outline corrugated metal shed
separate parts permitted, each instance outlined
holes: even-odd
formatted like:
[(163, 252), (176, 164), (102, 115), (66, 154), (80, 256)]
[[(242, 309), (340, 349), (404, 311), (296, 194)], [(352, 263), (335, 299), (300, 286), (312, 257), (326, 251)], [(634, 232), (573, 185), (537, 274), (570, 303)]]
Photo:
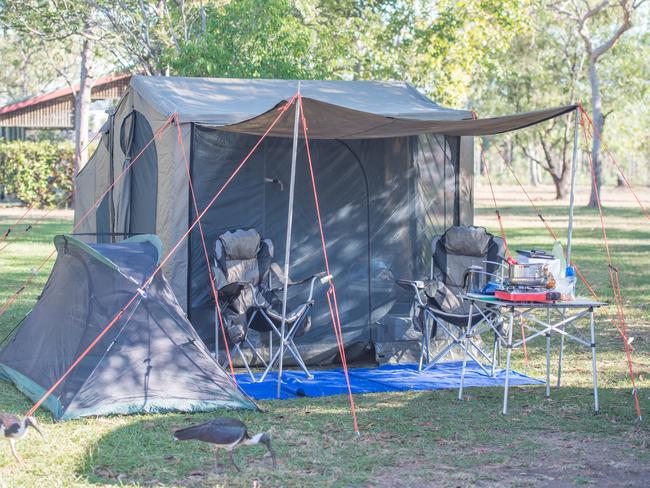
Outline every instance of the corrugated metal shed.
[[(72, 88), (67, 87), (42, 95), (4, 106), (0, 110), (0, 127), (21, 127), (33, 129), (73, 129), (74, 107), (74, 93)], [(126, 90), (131, 78), (131, 74), (108, 75), (98, 79), (92, 88), (91, 95), (91, 100), (115, 99), (120, 98)], [(76, 91), (79, 86), (74, 86)]]

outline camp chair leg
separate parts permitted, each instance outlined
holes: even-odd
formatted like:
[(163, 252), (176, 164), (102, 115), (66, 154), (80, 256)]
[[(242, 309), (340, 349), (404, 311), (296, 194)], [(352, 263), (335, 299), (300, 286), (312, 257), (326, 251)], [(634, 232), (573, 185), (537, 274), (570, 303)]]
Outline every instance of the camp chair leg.
[(590, 329), (591, 344), (592, 354), (592, 370), (593, 378), (594, 400), (594, 410), (596, 413), (599, 412), (598, 384), (597, 379), (596, 356), (596, 340), (595, 333), (594, 312), (592, 307), (589, 311)]
[(276, 351), (273, 355), (268, 364), (259, 381), (263, 381), (276, 364), (278, 362), (280, 354), (283, 348), (291, 354), (301, 368), (305, 373), (308, 379), (312, 379), (313, 375), (310, 373), (301, 357), (292, 339), (299, 328), (304, 322), (308, 316), (310, 309), (306, 308), (302, 315), (295, 321), (283, 340), (280, 333), (270, 319), (262, 311), (262, 314), (267, 320), (274, 331), (276, 331), (280, 340), (280, 344)]
[(426, 366), (422, 371), (425, 371), (429, 369), (434, 366), (455, 347), (456, 347), (456, 343), (452, 341), (450, 344), (449, 344), (429, 362)]
[(470, 357), (479, 367), (488, 377), (490, 373), (485, 367), (469, 349), (470, 345), (477, 349), (488, 361), (492, 360), (472, 341), (469, 337), (469, 344), (463, 344), (464, 341), (468, 340), (467, 332), (456, 335), (441, 321), (437, 320), (437, 318), (431, 315), (431, 317), (446, 334), (452, 342), (447, 346), (437, 355), (429, 363), (421, 372), (429, 369), (435, 366), (439, 361), (455, 347), (459, 347), (464, 350), (467, 349), (467, 353)]
[(503, 407), (502, 411), (503, 415), (507, 415), (508, 403), (509, 382), (510, 372), (510, 367), (512, 348), (512, 342), (514, 323), (514, 308), (511, 308), (509, 315), (509, 326), (507, 343), (506, 360), (506, 372), (504, 386)]
[(265, 367), (268, 365), (259, 352), (255, 347), (250, 341), (247, 336), (246, 336), (244, 340), (253, 353), (263, 365)]
[(462, 400), (463, 396), (464, 379), (465, 377), (467, 361), (467, 348), (463, 346), (463, 357), (461, 373), (460, 384), (458, 394), (458, 400)]
[[(423, 328), (422, 333), (422, 337), (419, 360), (418, 371), (422, 371), (423, 364), (425, 352), (425, 347), (428, 352), (428, 347), (429, 327), (429, 323), (426, 319), (422, 325)], [(428, 360), (427, 362), (426, 364), (428, 364)]]
[(305, 373), (308, 379), (313, 379), (313, 375), (309, 371), (306, 366), (292, 338), (288, 343), (288, 349), (291, 353), (301, 368)]
[(427, 365), (430, 361), (431, 347), (430, 342), (431, 344), (431, 337), (432, 329), (431, 322), (427, 321), (428, 323), (426, 341), (426, 359)]
[[(466, 339), (460, 344), (463, 350), (463, 360), (462, 364), (460, 384), (458, 394), (458, 399), (462, 400), (465, 373), (466, 371), (468, 348), (468, 340), (471, 342), (471, 339)], [(472, 311), (474, 306), (473, 302), (470, 302), (470, 307), (468, 315), (467, 334), (472, 330), (471, 324), (472, 316)], [(467, 335), (465, 333), (465, 338)]]
[(483, 357), (486, 361), (491, 362), (492, 358), (484, 351), (483, 352), (482, 348), (470, 337), (467, 338), (468, 344), (467, 342), (468, 347), (471, 346), (475, 349), (479, 355)]
[(240, 357), (241, 358), (245, 368), (253, 381), (255, 381), (255, 377), (250, 368), (247, 360), (239, 344), (235, 347)]

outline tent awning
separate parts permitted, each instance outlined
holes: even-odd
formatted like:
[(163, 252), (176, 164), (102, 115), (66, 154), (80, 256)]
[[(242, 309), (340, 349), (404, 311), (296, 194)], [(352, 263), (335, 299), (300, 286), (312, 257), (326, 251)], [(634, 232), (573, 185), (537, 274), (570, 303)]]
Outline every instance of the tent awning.
[[(309, 130), (309, 137), (316, 139), (360, 139), (407, 136), (428, 133), (435, 133), (453, 136), (475, 136), (496, 134), (521, 129), (539, 123), (575, 110), (576, 105), (571, 105), (505, 116), (481, 119), (443, 120), (418, 120), (407, 118), (390, 117), (351, 110), (319, 101), (303, 97), (304, 111)], [(257, 135), (263, 134), (277, 116), (278, 112), (273, 110), (249, 120), (221, 128), (231, 131)], [(269, 134), (278, 137), (293, 137), (293, 116), (284, 116)]]

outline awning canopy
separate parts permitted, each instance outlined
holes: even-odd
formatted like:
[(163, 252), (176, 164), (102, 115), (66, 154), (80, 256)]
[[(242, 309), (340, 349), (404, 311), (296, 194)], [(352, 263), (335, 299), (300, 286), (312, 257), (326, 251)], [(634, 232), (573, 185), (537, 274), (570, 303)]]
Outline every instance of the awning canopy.
[[(310, 139), (361, 139), (405, 136), (429, 133), (453, 136), (475, 136), (496, 134), (521, 129), (573, 111), (577, 105), (565, 106), (505, 116), (481, 119), (443, 120), (418, 120), (403, 118), (389, 117), (346, 109), (311, 99), (303, 98), (304, 111), (308, 126)], [(277, 116), (277, 111), (271, 111), (241, 123), (224, 127), (224, 130), (260, 135), (268, 128)], [(293, 137), (293, 116), (284, 116), (274, 127), (270, 134), (277, 137)]]
[[(256, 135), (263, 134), (278, 114), (274, 109), (291, 98), (300, 89), (310, 136), (316, 139), (349, 139), (395, 137), (428, 133), (469, 136), (495, 134), (523, 128), (575, 110), (573, 105), (507, 116), (473, 120), (471, 112), (442, 107), (427, 98), (411, 85), (405, 82), (326, 80), (282, 80), (164, 77), (133, 76), (131, 87), (158, 112), (166, 117), (177, 111), (182, 122), (221, 127), (227, 130)], [(293, 117), (284, 117), (269, 134), (278, 137), (291, 137), (293, 133)]]

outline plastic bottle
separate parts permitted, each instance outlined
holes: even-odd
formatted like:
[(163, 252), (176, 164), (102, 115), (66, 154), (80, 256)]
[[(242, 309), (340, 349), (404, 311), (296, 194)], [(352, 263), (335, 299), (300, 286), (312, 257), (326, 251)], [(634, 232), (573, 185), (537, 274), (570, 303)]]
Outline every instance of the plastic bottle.
[(575, 298), (575, 292), (577, 279), (576, 275), (575, 270), (572, 266), (567, 266), (565, 270), (565, 278), (567, 285), (567, 294), (574, 298)]
[[(567, 268), (567, 264), (564, 255), (563, 247), (559, 240), (556, 240), (553, 245), (552, 252), (553, 256), (560, 261), (560, 270), (564, 270)], [(562, 276), (559, 276), (555, 278), (562, 278)]]

